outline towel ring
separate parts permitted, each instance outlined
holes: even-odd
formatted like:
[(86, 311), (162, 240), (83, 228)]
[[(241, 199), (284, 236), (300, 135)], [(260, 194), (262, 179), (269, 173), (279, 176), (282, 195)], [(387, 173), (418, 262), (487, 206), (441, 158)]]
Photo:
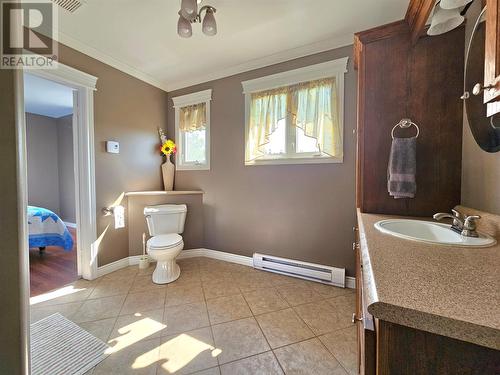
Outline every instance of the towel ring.
[(392, 139), (394, 139), (394, 132), (398, 127), (403, 128), (408, 128), (413, 125), (414, 126), (415, 126), (417, 132), (415, 137), (416, 139), (419, 135), (420, 131), (418, 125), (414, 123), (411, 119), (406, 119), (408, 118), (404, 119), (403, 119), (397, 124), (392, 128), (391, 135)]

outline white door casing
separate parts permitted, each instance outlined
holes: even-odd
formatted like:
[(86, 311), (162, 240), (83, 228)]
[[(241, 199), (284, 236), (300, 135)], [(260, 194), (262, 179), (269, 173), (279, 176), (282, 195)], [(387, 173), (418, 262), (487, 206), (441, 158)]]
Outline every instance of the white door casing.
[(73, 131), (75, 174), (75, 186), (77, 233), (78, 265), (78, 272), (84, 279), (91, 280), (97, 278), (97, 248), (96, 239), (97, 235), (96, 220), (95, 166), (94, 125), (94, 115), (93, 96), (96, 89), (97, 78), (91, 75), (65, 65), (58, 62), (58, 67), (54, 69), (31, 69), (26, 71), (27, 73), (59, 83), (72, 88), (74, 93), (73, 98)]

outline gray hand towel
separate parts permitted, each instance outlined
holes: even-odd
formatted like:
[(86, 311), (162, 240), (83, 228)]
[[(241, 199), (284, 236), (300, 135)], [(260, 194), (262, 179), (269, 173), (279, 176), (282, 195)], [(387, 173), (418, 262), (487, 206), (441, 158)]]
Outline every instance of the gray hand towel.
[(396, 199), (403, 198), (414, 198), (416, 191), (416, 137), (410, 138), (394, 138), (392, 142), (388, 167), (388, 191), (390, 195)]

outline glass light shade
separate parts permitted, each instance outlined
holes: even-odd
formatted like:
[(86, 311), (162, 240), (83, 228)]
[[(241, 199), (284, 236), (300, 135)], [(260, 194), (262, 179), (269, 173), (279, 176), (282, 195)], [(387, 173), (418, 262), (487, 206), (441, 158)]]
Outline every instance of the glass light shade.
[(192, 21), (197, 17), (198, 9), (198, 5), (197, 0), (182, 0), (181, 4), (181, 8), (180, 12), (182, 16), (186, 19), (190, 21)]
[(209, 7), (206, 11), (206, 13), (202, 23), (202, 30), (204, 34), (209, 36), (213, 36), (217, 34), (217, 26), (213, 10)]
[(459, 9), (443, 9), (437, 4), (431, 21), (431, 25), (426, 33), (431, 36), (435, 35), (439, 35), (445, 33), (454, 29), (463, 23), (464, 17), (460, 15)]
[(177, 26), (177, 31), (179, 36), (184, 38), (188, 38), (192, 36), (192, 27), (190, 22), (181, 15), (180, 14)]
[(441, 8), (444, 9), (454, 9), (463, 7), (472, 1), (474, 0), (441, 0), (440, 5)]

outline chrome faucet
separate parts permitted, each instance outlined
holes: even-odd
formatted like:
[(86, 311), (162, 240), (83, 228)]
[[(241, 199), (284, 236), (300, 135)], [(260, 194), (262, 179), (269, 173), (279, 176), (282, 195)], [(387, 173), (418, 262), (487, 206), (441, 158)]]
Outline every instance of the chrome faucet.
[(476, 230), (476, 220), (480, 219), (481, 217), (477, 215), (473, 215), (469, 216), (465, 215), (462, 215), (459, 211), (452, 209), (452, 214), (446, 213), (437, 213), (433, 215), (433, 218), (438, 221), (447, 218), (453, 219), (451, 229), (465, 237), (478, 237), (478, 234)]

